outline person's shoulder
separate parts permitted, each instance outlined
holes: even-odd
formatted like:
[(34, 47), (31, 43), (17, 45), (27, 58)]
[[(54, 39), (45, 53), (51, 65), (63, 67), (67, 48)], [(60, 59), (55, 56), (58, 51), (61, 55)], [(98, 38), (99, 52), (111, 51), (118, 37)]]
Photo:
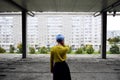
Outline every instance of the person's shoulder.
[(57, 46), (53, 46), (52, 48), (51, 46), (51, 51), (54, 51), (56, 47)]
[(65, 45), (63, 46), (69, 48), (69, 45)]
[(57, 47), (56, 45), (51, 48), (52, 49), (53, 49)]
[(69, 48), (69, 45), (65, 45), (64, 48), (68, 50), (69, 50), (70, 46)]

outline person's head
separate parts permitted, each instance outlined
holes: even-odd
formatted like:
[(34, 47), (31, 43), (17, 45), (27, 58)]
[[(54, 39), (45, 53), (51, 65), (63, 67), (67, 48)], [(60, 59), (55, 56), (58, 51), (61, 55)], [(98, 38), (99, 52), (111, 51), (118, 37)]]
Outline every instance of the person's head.
[(64, 43), (64, 36), (62, 34), (58, 34), (56, 37), (56, 41), (61, 44)]

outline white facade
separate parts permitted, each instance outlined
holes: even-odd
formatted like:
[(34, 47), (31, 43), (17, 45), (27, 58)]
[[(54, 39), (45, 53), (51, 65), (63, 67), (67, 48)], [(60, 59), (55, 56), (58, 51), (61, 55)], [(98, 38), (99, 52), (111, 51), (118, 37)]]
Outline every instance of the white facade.
[[(66, 44), (71, 46), (75, 49), (87, 44), (92, 44), (95, 49), (98, 50), (99, 50), (99, 46), (101, 43), (101, 16), (95, 17), (89, 13), (86, 14), (82, 13), (36, 13), (35, 17), (32, 17), (28, 16), (27, 23), (27, 43), (28, 46), (39, 47), (46, 46), (46, 47), (50, 46), (51, 47), (56, 44), (56, 42), (55, 38), (57, 34), (63, 34), (65, 37), (65, 42)], [(12, 45), (17, 46), (18, 43), (22, 42), (22, 40), (21, 35), (22, 37), (21, 31), (22, 33), (21, 26), (21, 15), (19, 14), (17, 15), (8, 15), (0, 16), (0, 36), (1, 36), (4, 32), (6, 36), (9, 32), (10, 38), (8, 43), (6, 40), (4, 40), (4, 38), (5, 37), (0, 37), (0, 47), (1, 46), (3, 47), (3, 45), (7, 44), (8, 45)], [(10, 21), (8, 18), (8, 20), (4, 19), (5, 16), (10, 17)], [(3, 27), (6, 26), (9, 25), (9, 27), (10, 28)], [(9, 37), (6, 37), (5, 39), (7, 39), (7, 41)], [(9, 24), (8, 24), (7, 20), (8, 21), (11, 23)], [(4, 47), (6, 49), (8, 47)], [(4, 23), (1, 22), (4, 21)]]
[(18, 42), (21, 42), (21, 31), (20, 33), (21, 29), (21, 23), (16, 21), (16, 20), (20, 21), (20, 16), (12, 15), (1, 15), (0, 18), (0, 47), (4, 47), (3, 48), (7, 50), (5, 51), (9, 51), (10, 45), (12, 45), (16, 46)]

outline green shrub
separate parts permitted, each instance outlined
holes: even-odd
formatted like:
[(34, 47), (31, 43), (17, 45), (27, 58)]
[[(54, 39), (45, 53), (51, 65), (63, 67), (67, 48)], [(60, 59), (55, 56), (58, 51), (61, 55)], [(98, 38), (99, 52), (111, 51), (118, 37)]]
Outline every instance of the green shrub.
[(31, 54), (35, 54), (35, 48), (33, 47), (29, 47), (29, 53)]
[(71, 54), (72, 52), (72, 47), (69, 47), (69, 51), (66, 53)]
[(0, 47), (0, 53), (5, 53), (6, 51), (4, 48)]
[(48, 53), (48, 49), (45, 47), (41, 47), (38, 51), (39, 53), (46, 54)]
[(22, 53), (23, 52), (22, 49), (22, 43), (21, 43), (17, 45), (18, 51), (17, 49), (17, 53)]
[(90, 54), (94, 53), (94, 49), (93, 49), (92, 45), (88, 45), (86, 48), (86, 52), (89, 54)]
[(84, 46), (82, 47), (83, 51), (86, 51), (86, 46)]
[(13, 45), (10, 45), (10, 50), (9, 48), (10, 52), (9, 50), (10, 53), (14, 53), (14, 51), (15, 49)]
[(112, 47), (111, 45), (110, 52), (112, 54), (120, 54), (119, 47), (117, 45), (113, 45)]
[(83, 49), (82, 48), (78, 48), (75, 52), (77, 54), (82, 54), (83, 53)]

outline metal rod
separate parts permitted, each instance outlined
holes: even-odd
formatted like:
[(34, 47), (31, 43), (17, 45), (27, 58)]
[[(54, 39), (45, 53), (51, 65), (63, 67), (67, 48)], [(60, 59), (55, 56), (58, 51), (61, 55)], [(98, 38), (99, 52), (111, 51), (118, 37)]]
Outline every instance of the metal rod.
[(93, 14), (95, 18), (96, 17), (100, 15), (102, 14), (99, 12), (97, 12)]
[(27, 14), (33, 17), (36, 15), (32, 12), (30, 11), (29, 11), (28, 10)]

